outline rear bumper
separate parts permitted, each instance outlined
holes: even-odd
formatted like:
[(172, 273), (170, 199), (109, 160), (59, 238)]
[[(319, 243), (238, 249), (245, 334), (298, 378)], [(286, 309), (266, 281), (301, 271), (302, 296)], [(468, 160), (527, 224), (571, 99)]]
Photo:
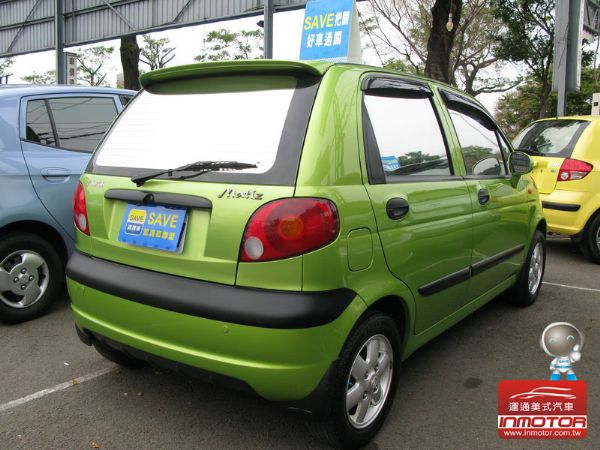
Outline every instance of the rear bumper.
[(548, 231), (561, 234), (570, 235), (574, 235), (580, 233), (584, 228), (589, 219), (600, 206), (600, 196), (587, 192), (569, 191), (556, 189), (550, 194), (540, 194), (544, 213), (548, 224)]
[[(83, 330), (76, 326), (77, 334), (83, 343), (89, 346), (98, 341), (104, 345), (125, 353), (133, 358), (147, 362), (153, 366), (180, 373), (190, 376), (205, 382), (252, 395), (256, 395), (255, 391), (244, 381), (212, 372), (163, 358), (120, 343), (95, 333)], [(294, 401), (282, 401), (279, 405), (291, 411), (319, 418), (325, 417), (328, 413), (327, 409), (329, 402), (325, 401), (330, 392), (331, 379), (337, 368), (338, 360), (334, 360), (317, 386), (309, 395), (302, 399)]]
[(152, 306), (189, 315), (227, 322), (261, 327), (286, 329), (314, 327), (332, 322), (344, 311), (357, 295), (349, 289), (341, 289), (323, 292), (294, 292), (256, 289), (217, 284), (146, 270), (112, 262), (75, 252), (70, 259), (66, 269), (67, 277), (88, 287), (122, 298)]
[[(291, 404), (304, 399), (305, 406), (300, 408), (312, 411), (317, 409), (309, 399), (320, 391), (329, 368), (337, 359), (346, 337), (357, 319), (367, 306), (354, 292), (340, 313), (327, 323), (311, 326), (285, 328), (280, 325), (293, 319), (297, 323), (310, 323), (334, 316), (329, 307), (316, 306), (316, 312), (302, 312), (316, 301), (338, 303), (339, 292), (327, 293), (283, 293), (216, 285), (156, 273), (95, 259), (78, 253), (69, 261), (67, 282), (76, 324), (82, 334), (103, 339), (116, 348), (123, 347), (148, 356), (142, 359), (158, 358), (225, 378), (236, 380), (267, 399)], [(175, 304), (191, 292), (198, 303), (202, 305), (212, 302), (218, 306), (219, 319), (159, 307), (146, 297), (133, 298), (142, 292), (140, 286), (155, 289), (151, 298), (162, 297), (163, 289), (168, 290), (168, 296)], [(225, 318), (225, 313), (238, 306), (244, 311), (254, 308), (266, 309), (256, 303), (263, 300), (275, 310), (264, 312), (267, 318), (279, 327), (241, 323)], [(129, 275), (142, 271), (143, 276), (159, 277), (160, 283), (151, 283), (145, 277), (133, 283)], [(220, 295), (209, 296), (212, 287), (223, 290)], [(107, 286), (101, 287), (96, 279), (103, 279)], [(283, 302), (279, 306), (274, 303), (278, 297)], [(115, 289), (124, 289), (116, 296)], [(301, 306), (291, 304), (295, 299)], [(82, 274), (91, 269), (91, 275)], [(185, 282), (194, 283), (190, 288)]]

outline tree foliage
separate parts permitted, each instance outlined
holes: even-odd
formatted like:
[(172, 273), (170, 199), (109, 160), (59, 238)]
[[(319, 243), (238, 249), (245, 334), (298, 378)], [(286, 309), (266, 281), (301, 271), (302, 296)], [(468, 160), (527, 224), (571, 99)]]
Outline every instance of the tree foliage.
[(78, 80), (90, 86), (107, 86), (106, 78), (108, 74), (106, 65), (110, 57), (114, 51), (114, 47), (101, 46), (97, 46), (83, 50), (80, 49), (77, 53), (78, 67)]
[[(459, 86), (472, 95), (493, 92), (503, 92), (515, 86), (518, 80), (512, 80), (500, 74), (505, 65), (494, 53), (496, 43), (495, 34), (500, 31), (488, 0), (463, 0), (459, 19), (453, 14), (454, 38), (449, 57), (446, 80), (451, 84)], [(431, 10), (434, 0), (370, 0), (368, 14), (362, 17), (361, 27), (367, 41), (380, 57), (382, 65), (394, 68), (401, 63), (401, 68), (413, 73), (424, 74), (430, 54), (428, 47), (433, 25), (433, 15)], [(448, 10), (443, 10), (438, 16), (438, 21), (443, 19), (443, 29), (439, 29), (441, 24), (437, 23), (437, 32), (448, 33), (445, 27), (448, 19)]]
[(23, 76), (21, 77), (25, 82), (33, 84), (56, 84), (56, 70), (50, 70), (40, 74), (34, 71), (32, 74)]
[[(556, 4), (556, 0), (493, 0), (492, 4), (495, 9), (495, 16), (504, 24), (505, 32), (498, 34), (495, 55), (501, 59), (523, 64), (527, 68), (528, 76), (534, 82), (534, 86), (538, 88), (537, 94), (540, 98), (536, 118), (545, 117), (549, 111), (549, 100), (551, 88), (551, 71), (553, 59), (554, 33), (554, 12)], [(533, 86), (529, 85), (526, 91)]]
[(204, 41), (205, 52), (195, 57), (194, 59), (201, 62), (212, 61), (231, 60), (254, 59), (258, 59), (262, 58), (262, 51), (263, 33), (262, 29), (247, 31), (234, 32), (224, 29), (209, 32)]
[(7, 72), (9, 68), (13, 65), (14, 61), (13, 59), (9, 58), (0, 58), (0, 76), (8, 76), (12, 75)]
[[(512, 92), (506, 94), (498, 101), (496, 115), (497, 121), (510, 138), (514, 138), (518, 132), (530, 123), (538, 119), (541, 100), (539, 93), (541, 89), (541, 84), (539, 80), (532, 79)], [(592, 94), (598, 91), (598, 81), (600, 74), (600, 68), (584, 67), (582, 71), (581, 86), (580, 91), (570, 93), (567, 103), (567, 115), (587, 115), (591, 113)], [(548, 97), (548, 107), (546, 117), (556, 116), (557, 93), (550, 93)]]
[(175, 47), (170, 47), (170, 40), (167, 38), (154, 39), (148, 35), (143, 35), (143, 44), (140, 53), (140, 61), (149, 66), (150, 70), (156, 70), (165, 67), (175, 56)]

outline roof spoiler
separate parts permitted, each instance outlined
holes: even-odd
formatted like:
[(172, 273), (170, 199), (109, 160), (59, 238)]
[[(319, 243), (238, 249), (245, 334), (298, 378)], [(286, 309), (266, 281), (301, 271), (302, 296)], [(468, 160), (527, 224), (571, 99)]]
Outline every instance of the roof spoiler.
[(316, 76), (323, 76), (325, 72), (334, 64), (329, 62), (316, 62), (306, 63), (295, 61), (263, 60), (245, 60), (241, 61), (224, 61), (203, 63), (199, 63), (177, 66), (155, 70), (141, 75), (140, 82), (143, 88), (159, 83), (189, 78), (196, 78), (217, 75), (263, 73), (275, 72), (302, 73), (310, 74)]

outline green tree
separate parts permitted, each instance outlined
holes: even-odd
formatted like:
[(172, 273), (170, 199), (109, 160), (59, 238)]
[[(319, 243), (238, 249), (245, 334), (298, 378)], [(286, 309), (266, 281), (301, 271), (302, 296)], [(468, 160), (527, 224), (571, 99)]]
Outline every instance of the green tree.
[(10, 58), (0, 58), (0, 77), (4, 77), (5, 76), (7, 77), (12, 75), (13, 74), (7, 72), (14, 62), (14, 60)]
[(101, 46), (97, 46), (83, 50), (80, 49), (77, 53), (79, 81), (91, 86), (105, 86), (109, 84), (105, 81), (108, 74), (105, 67), (110, 57), (114, 51), (114, 47)]
[(411, 152), (407, 152), (406, 154), (402, 155), (397, 158), (401, 167), (409, 166), (407, 165), (417, 164), (429, 161), (434, 161), (439, 159), (440, 157), (436, 155), (432, 155), (425, 153), (421, 151), (415, 151)]
[(170, 40), (167, 38), (154, 39), (148, 35), (143, 35), (143, 45), (141, 49), (140, 61), (149, 66), (150, 70), (156, 70), (165, 67), (175, 56), (175, 47), (169, 47)]
[(40, 74), (34, 71), (32, 74), (20, 77), (26, 82), (33, 84), (56, 84), (56, 70), (50, 70)]
[[(515, 137), (519, 131), (533, 121), (538, 119), (541, 100), (539, 93), (541, 88), (541, 81), (532, 79), (517, 88), (513, 91), (504, 95), (497, 103), (496, 118), (499, 124), (511, 139)], [(582, 71), (581, 85), (580, 92), (570, 92), (567, 103), (567, 115), (586, 115), (591, 113), (592, 94), (598, 91), (598, 78), (600, 74), (600, 68), (584, 67)], [(553, 92), (548, 95), (547, 117), (556, 116), (557, 95)]]
[(539, 98), (538, 108), (535, 119), (546, 117), (549, 112), (549, 101), (551, 89), (551, 71), (553, 59), (554, 37), (554, 13), (556, 0), (493, 0), (496, 18), (500, 20), (506, 28), (505, 32), (498, 34), (495, 53), (498, 58), (522, 64), (527, 68), (528, 76), (535, 84)]
[(238, 32), (232, 32), (225, 29), (218, 30), (209, 32), (204, 40), (205, 52), (195, 57), (194, 59), (201, 62), (212, 61), (231, 60), (254, 59), (258, 59), (262, 58), (262, 51), (263, 33), (262, 29), (249, 31), (245, 30)]
[[(460, 87), (472, 95), (494, 92), (504, 92), (515, 86), (519, 82), (500, 75), (506, 63), (502, 61), (494, 54), (496, 39), (492, 33), (499, 33), (498, 24), (488, 0), (463, 0), (459, 17), (454, 12), (452, 18), (453, 30), (450, 34), (446, 28), (449, 17), (449, 12), (438, 13), (437, 21), (443, 20), (443, 30), (437, 28), (437, 32), (443, 32), (445, 37), (454, 34), (446, 70), (447, 75), (438, 79)], [(370, 0), (368, 9), (361, 17), (361, 29), (366, 38), (367, 46), (372, 47), (379, 56), (383, 66), (418, 74), (425, 74), (429, 59), (433, 57), (430, 50), (434, 18), (431, 7), (435, 6), (433, 0)], [(402, 65), (397, 62), (407, 63)]]

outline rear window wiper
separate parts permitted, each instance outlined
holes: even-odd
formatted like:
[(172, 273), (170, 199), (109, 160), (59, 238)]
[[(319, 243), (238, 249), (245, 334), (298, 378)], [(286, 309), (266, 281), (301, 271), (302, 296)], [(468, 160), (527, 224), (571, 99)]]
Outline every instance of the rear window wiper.
[(165, 175), (172, 177), (174, 173), (185, 172), (196, 172), (192, 174), (178, 177), (177, 179), (182, 180), (198, 176), (206, 172), (232, 170), (240, 170), (244, 169), (257, 168), (257, 165), (248, 163), (244, 163), (236, 161), (199, 161), (176, 168), (171, 169), (151, 171), (141, 175), (130, 178), (138, 187), (142, 186), (146, 181)]
[(544, 156), (544, 153), (540, 152), (541, 151), (535, 150), (531, 145), (530, 147), (522, 148), (518, 148), (515, 150), (534, 156)]

